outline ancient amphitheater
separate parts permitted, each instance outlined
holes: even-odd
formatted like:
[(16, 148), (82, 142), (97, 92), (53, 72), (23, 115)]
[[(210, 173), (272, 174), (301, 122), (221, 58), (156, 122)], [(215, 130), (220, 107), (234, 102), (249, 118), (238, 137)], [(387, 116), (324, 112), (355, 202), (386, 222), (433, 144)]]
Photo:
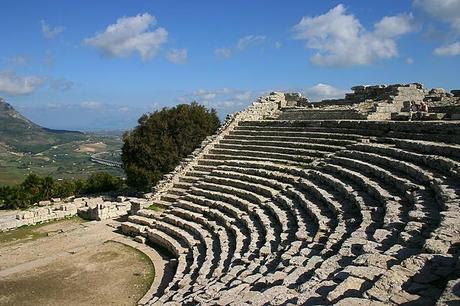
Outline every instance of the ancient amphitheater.
[[(358, 87), (344, 99), (311, 104), (308, 100), (296, 94), (273, 93), (256, 101), (246, 110), (228, 119), (216, 135), (211, 137), (158, 185), (152, 199), (165, 210), (161, 212), (140, 209), (121, 225), (122, 232), (161, 250), (173, 257), (164, 269), (171, 271), (139, 303), (159, 305), (354, 305), (459, 305), (460, 265), (458, 258), (460, 247), (460, 120), (460, 104), (457, 91), (448, 94), (439, 89), (428, 91), (419, 84)], [(429, 112), (411, 114), (409, 109), (411, 100), (418, 102), (425, 101), (429, 106)], [(418, 120), (407, 120), (414, 115)]]

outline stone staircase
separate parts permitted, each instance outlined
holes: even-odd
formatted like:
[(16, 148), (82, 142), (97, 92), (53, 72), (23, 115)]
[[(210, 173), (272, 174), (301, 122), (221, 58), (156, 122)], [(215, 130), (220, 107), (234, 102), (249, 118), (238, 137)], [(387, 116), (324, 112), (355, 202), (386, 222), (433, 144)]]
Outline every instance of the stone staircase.
[(158, 247), (171, 257), (172, 276), (154, 294), (143, 299), (149, 305), (395, 305), (451, 305), (458, 303), (460, 223), (460, 125), (456, 122), (379, 122), (344, 120), (313, 121), (265, 120), (267, 116), (274, 117), (282, 95), (274, 94), (260, 100), (245, 112), (239, 114), (214, 138), (198, 151), (157, 189), (154, 201), (165, 208), (161, 213), (142, 208), (121, 225), (122, 232), (131, 236), (143, 236), (152, 247)]

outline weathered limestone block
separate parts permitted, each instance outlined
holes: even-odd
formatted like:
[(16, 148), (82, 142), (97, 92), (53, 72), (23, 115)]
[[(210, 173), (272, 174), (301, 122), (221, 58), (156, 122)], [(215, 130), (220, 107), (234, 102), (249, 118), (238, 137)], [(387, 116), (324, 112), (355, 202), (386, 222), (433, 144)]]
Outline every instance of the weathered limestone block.
[(40, 206), (44, 206), (51, 205), (51, 201), (47, 201), (49, 200), (45, 201), (39, 201), (38, 204)]
[(361, 288), (367, 280), (361, 278), (350, 276), (349, 276), (342, 282), (332, 291), (326, 296), (329, 301), (333, 301), (341, 297), (344, 297), (345, 293), (346, 294), (348, 298), (354, 294), (357, 295), (361, 292)]

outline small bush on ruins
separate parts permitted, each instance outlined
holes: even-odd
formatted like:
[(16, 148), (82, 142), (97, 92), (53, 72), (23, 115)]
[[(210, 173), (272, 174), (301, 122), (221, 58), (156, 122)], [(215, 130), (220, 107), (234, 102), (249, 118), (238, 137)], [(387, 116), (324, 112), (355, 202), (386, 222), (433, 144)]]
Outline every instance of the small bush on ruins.
[(47, 200), (54, 198), (62, 198), (74, 195), (79, 195), (113, 191), (124, 188), (124, 184), (123, 180), (108, 173), (93, 173), (87, 180), (80, 179), (56, 181), (51, 176), (41, 177), (35, 174), (30, 174), (21, 184), (14, 186), (6, 186), (0, 187), (0, 209), (21, 209), (26, 208), (40, 201)]
[(194, 102), (190, 104), (184, 104), (171, 108), (164, 108), (151, 114), (145, 114), (138, 121), (139, 125), (132, 131), (124, 135), (124, 145), (122, 151), (123, 166), (127, 176), (127, 185), (144, 188), (158, 182), (164, 174), (170, 172), (179, 164), (180, 160), (193, 152), (208, 135), (214, 134), (220, 124), (217, 114), (214, 109), (209, 110)]

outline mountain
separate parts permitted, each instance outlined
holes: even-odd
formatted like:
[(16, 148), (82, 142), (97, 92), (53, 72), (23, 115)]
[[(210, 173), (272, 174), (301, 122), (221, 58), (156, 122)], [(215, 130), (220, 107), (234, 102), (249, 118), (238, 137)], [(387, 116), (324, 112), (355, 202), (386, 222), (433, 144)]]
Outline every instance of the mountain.
[(5, 145), (18, 152), (28, 152), (37, 153), (46, 150), (55, 145), (61, 144), (77, 140), (81, 140), (85, 139), (85, 135), (82, 132), (72, 131), (47, 129), (34, 123), (19, 113), (9, 104), (0, 97), (0, 145)]

